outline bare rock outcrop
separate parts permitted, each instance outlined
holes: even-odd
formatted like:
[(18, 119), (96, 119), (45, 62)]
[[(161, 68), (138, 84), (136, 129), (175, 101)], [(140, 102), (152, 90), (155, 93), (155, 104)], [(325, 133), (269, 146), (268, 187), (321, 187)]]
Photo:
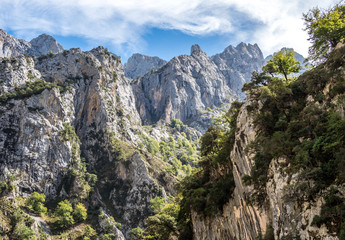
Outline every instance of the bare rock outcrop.
[(183, 55), (174, 58), (165, 65), (159, 70), (153, 73), (150, 73), (134, 81), (133, 86), (136, 98), (136, 103), (137, 109), (144, 124), (150, 124), (162, 120), (168, 122), (173, 118), (179, 119), (184, 122), (196, 116), (209, 107), (213, 108), (224, 103), (228, 103), (235, 99), (235, 95), (227, 85), (224, 77), (217, 67), (207, 55), (202, 51), (198, 45), (193, 45), (191, 51), (191, 55)]
[(44, 54), (53, 53), (60, 53), (64, 51), (64, 48), (59, 44), (57, 42), (51, 35), (43, 34), (33, 39), (29, 42), (21, 39), (18, 39), (4, 31), (0, 29), (0, 58), (12, 58), (17, 57), (21, 55), (27, 54), (33, 56), (39, 56)]
[(144, 55), (137, 53), (132, 55), (124, 66), (125, 74), (126, 77), (134, 79), (145, 75), (146, 73), (156, 71), (167, 63), (165, 60), (161, 59), (158, 57), (153, 57)]
[(251, 44), (239, 43), (236, 47), (232, 46), (227, 47), (223, 52), (212, 56), (212, 59), (224, 76), (229, 87), (231, 89), (242, 99), (244, 99), (245, 95), (241, 90), (244, 83), (251, 81), (251, 75), (253, 71), (259, 72), (264, 64), (264, 58), (262, 52), (257, 44)]

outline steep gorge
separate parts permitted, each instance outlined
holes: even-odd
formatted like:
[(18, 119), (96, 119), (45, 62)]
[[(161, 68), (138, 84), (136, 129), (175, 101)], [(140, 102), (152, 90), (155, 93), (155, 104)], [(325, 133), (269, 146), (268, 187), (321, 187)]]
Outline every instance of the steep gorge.
[[(286, 85), (273, 80), (255, 86), (251, 85), (244, 86), (249, 94), (248, 98), (241, 108), (237, 118), (237, 128), (234, 145), (230, 155), (231, 162), (233, 166), (233, 176), (236, 185), (231, 198), (220, 211), (210, 215), (196, 211), (191, 212), (194, 239), (343, 239), (343, 215), (344, 199), (343, 164), (344, 158), (340, 155), (344, 146), (343, 136), (344, 130), (344, 55), (345, 47), (339, 47), (330, 56), (326, 62), (300, 76), (297, 80)], [(221, 167), (216, 171), (222, 171)]]
[[(244, 95), (238, 90), (250, 80), (251, 72), (260, 70), (264, 62), (259, 46), (241, 43), (236, 47), (230, 46), (221, 53), (209, 58), (197, 45), (192, 46), (191, 54), (176, 57), (161, 67), (133, 80), (126, 77), (120, 58), (101, 47), (84, 52), (79, 49), (64, 50), (49, 36), (43, 35), (29, 44), (5, 34), (7, 39), (1, 58), (0, 71), (0, 174), (1, 184), (11, 180), (16, 189), (9, 193), (0, 186), (2, 201), (0, 220), (1, 235), (6, 239), (12, 239), (16, 226), (12, 226), (7, 215), (13, 214), (5, 205), (12, 202), (17, 205), (32, 192), (44, 193), (49, 206), (56, 206), (58, 201), (67, 199), (84, 203), (90, 215), (88, 224), (92, 225), (101, 237), (111, 233), (118, 239), (129, 238), (130, 229), (145, 226), (145, 219), (153, 213), (151, 200), (161, 196), (167, 201), (177, 192), (173, 185), (192, 173), (198, 159), (198, 138), (204, 134), (214, 118), (222, 115), (231, 105), (235, 99), (243, 99)], [(275, 80), (261, 85), (245, 85), (248, 97), (239, 109), (235, 119), (225, 119), (235, 123), (231, 137), (233, 144), (227, 157), (218, 162), (213, 160), (201, 161), (200, 165), (208, 168), (205, 174), (207, 191), (198, 183), (195, 195), (209, 193), (201, 202), (212, 201), (223, 205), (209, 207), (214, 212), (192, 210), (191, 219), (193, 239), (338, 239), (343, 216), (336, 215), (336, 220), (328, 224), (324, 209), (329, 197), (343, 199), (343, 176), (337, 171), (333, 180), (322, 167), (331, 169), (342, 168), (323, 158), (319, 160), (313, 156), (336, 152), (329, 158), (339, 162), (338, 149), (343, 147), (344, 142), (340, 135), (329, 147), (327, 141), (333, 141), (333, 130), (327, 119), (317, 122), (318, 114), (335, 114), (335, 122), (341, 124), (334, 132), (341, 132), (344, 115), (344, 48), (339, 48), (328, 62), (311, 71), (307, 72), (291, 83), (285, 85)], [(36, 216), (35, 225), (51, 227), (55, 235), (54, 223)], [(226, 198), (213, 200), (210, 194), (216, 193), (220, 187)], [(321, 132), (314, 132), (300, 119), (311, 122)], [(326, 179), (319, 188), (318, 176)], [(223, 183), (232, 190), (224, 193)], [(308, 131), (309, 135), (299, 132), (299, 128)], [(342, 199), (335, 207), (343, 208)], [(329, 134), (325, 137), (319, 134), (324, 130)], [(330, 192), (333, 186), (338, 193)], [(258, 151), (264, 158), (258, 158)], [(299, 144), (307, 149), (299, 149)], [(113, 221), (109, 229), (108, 222)], [(43, 46), (39, 51), (37, 45)], [(298, 134), (292, 135), (294, 129)]]

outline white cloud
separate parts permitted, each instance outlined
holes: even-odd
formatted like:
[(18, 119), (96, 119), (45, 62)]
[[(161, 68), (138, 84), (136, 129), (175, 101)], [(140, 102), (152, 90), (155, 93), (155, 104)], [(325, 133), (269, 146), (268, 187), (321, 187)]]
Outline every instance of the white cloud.
[[(43, 31), (52, 34), (81, 36), (91, 40), (101, 40), (100, 42), (110, 42), (119, 49), (129, 48), (133, 50), (140, 50), (140, 46), (145, 44), (141, 37), (147, 29), (153, 27), (167, 29), (174, 29), (182, 31), (188, 34), (199, 35), (232, 33), (241, 41), (257, 42), (266, 55), (284, 46), (292, 47), (306, 56), (308, 45), (306, 33), (302, 31), (303, 26), (302, 13), (315, 6), (328, 7), (338, 1), (331, 0), (240, 0), (150, 0), (22, 0), (0, 0), (0, 27), (13, 30), (29, 41), (36, 33)], [(241, 23), (249, 20), (261, 23), (254, 29), (240, 29)], [(243, 36), (247, 39), (239, 39)], [(233, 17), (235, 12), (237, 17)]]

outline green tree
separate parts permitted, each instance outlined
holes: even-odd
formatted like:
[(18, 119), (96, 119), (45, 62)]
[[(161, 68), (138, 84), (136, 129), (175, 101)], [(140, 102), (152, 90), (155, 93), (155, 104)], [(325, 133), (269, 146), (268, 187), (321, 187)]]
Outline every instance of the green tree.
[(97, 235), (95, 230), (90, 226), (89, 225), (85, 227), (84, 230), (83, 240), (87, 240), (94, 239), (96, 236)]
[(210, 154), (214, 154), (218, 152), (219, 150), (219, 138), (222, 134), (222, 132), (219, 128), (212, 126), (210, 126), (203, 136), (200, 138), (201, 148), (201, 156), (205, 156)]
[(112, 233), (108, 234), (103, 234), (101, 238), (101, 240), (115, 240), (116, 239), (116, 235)]
[(72, 205), (68, 200), (64, 200), (64, 201), (59, 202), (57, 207), (55, 211), (55, 213), (58, 217), (58, 224), (62, 227), (67, 227), (75, 223), (72, 215), (73, 210)]
[(144, 238), (143, 234), (143, 230), (140, 228), (139, 227), (131, 229), (131, 231), (129, 233), (130, 238), (133, 240), (143, 240)]
[(162, 197), (158, 197), (160, 196), (153, 198), (150, 200), (151, 207), (151, 211), (152, 210), (154, 214), (158, 214), (163, 208), (165, 204), (165, 199)]
[(176, 235), (177, 233), (177, 223), (175, 218), (167, 214), (156, 214), (156, 215), (148, 217), (146, 221), (147, 228), (145, 230), (145, 234), (147, 235), (149, 239), (164, 240), (168, 239), (172, 235)]
[(43, 193), (33, 192), (30, 197), (27, 201), (27, 203), (32, 210), (33, 212), (38, 213), (43, 213), (47, 212), (47, 208), (44, 206), (45, 198), (45, 194)]
[(343, 4), (339, 4), (327, 10), (323, 10), (319, 8), (315, 8), (311, 10), (307, 13), (303, 15), (305, 22), (306, 27), (305, 29), (309, 35), (309, 40), (311, 41), (312, 45), (309, 50), (310, 59), (315, 61), (328, 59), (327, 58), (328, 53), (334, 49), (338, 43), (343, 42), (345, 38), (345, 7)]
[(298, 73), (301, 68), (300, 63), (295, 59), (293, 50), (286, 49), (282, 49), (282, 50), (272, 56), (272, 60), (271, 58), (262, 69), (263, 69), (263, 71), (268, 73), (272, 75), (272, 77), (276, 74), (282, 74), (287, 82), (288, 80), (288, 75), (292, 73)]
[(79, 203), (74, 207), (73, 214), (74, 219), (78, 222), (81, 222), (85, 220), (86, 220), (87, 216), (87, 210), (84, 205), (85, 204)]
[(21, 223), (16, 226), (13, 233), (14, 237), (14, 239), (19, 240), (35, 240), (37, 239), (35, 233), (31, 228), (27, 226), (23, 223)]

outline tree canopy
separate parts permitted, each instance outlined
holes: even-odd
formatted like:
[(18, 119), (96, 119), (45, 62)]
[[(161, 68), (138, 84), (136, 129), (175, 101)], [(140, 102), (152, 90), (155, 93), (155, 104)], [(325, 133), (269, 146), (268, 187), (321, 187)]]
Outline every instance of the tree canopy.
[(323, 10), (319, 8), (315, 8), (311, 10), (307, 13), (303, 15), (305, 21), (306, 29), (309, 35), (309, 39), (313, 45), (309, 49), (309, 58), (315, 62), (324, 61), (327, 57), (330, 52), (335, 48), (337, 44), (344, 41), (345, 37), (345, 7), (343, 4), (339, 4), (327, 10)]
[(263, 71), (268, 73), (272, 75), (273, 77), (273, 74), (282, 74), (287, 82), (288, 80), (288, 75), (292, 73), (298, 73), (301, 68), (300, 63), (295, 59), (294, 55), (294, 51), (290, 49), (283, 49), (277, 53), (275, 53), (272, 57), (262, 69), (263, 69)]

